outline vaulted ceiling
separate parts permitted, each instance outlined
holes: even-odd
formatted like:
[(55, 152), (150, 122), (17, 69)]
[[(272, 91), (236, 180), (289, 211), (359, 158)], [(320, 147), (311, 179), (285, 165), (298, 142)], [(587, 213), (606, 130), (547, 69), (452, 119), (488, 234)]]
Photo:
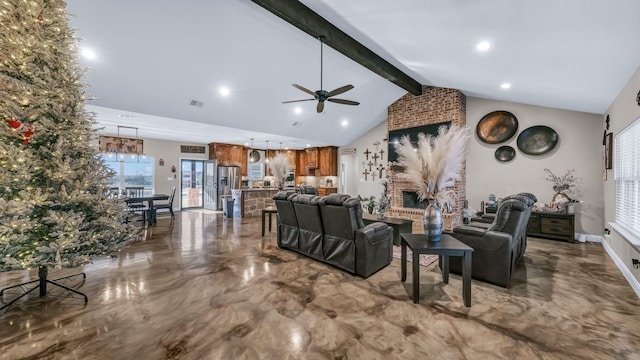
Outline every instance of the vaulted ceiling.
[[(68, 10), (75, 15), (71, 22), (81, 40), (80, 48), (94, 51), (95, 59), (80, 58), (88, 69), (89, 95), (97, 98), (89, 103), (105, 133), (115, 135), (118, 125), (138, 126), (140, 137), (198, 143), (219, 142), (244, 144), (254, 137), (257, 146), (282, 143), (282, 147), (302, 148), (308, 145), (347, 145), (386, 119), (386, 107), (407, 92), (327, 46), (324, 50), (323, 88), (327, 91), (350, 83), (355, 88), (336, 97), (358, 101), (360, 106), (327, 103), (322, 113), (316, 113), (316, 101), (285, 104), (281, 101), (310, 98), (307, 94), (291, 86), (295, 83), (314, 91), (320, 89), (320, 46), (319, 41), (248, 0), (205, 1), (187, 0), (180, 1), (68, 0)], [(603, 114), (640, 64), (640, 47), (636, 38), (640, 32), (640, 0), (614, 0), (585, 3), (579, 0), (482, 0), (407, 0), (396, 2), (377, 0), (302, 0), (304, 4), (355, 39), (422, 84), (456, 88), (471, 96)], [(482, 40), (491, 43), (488, 51), (479, 51), (476, 47)], [(228, 88), (229, 96), (220, 95), (221, 86)], [(511, 89), (500, 88), (502, 83), (510, 83)]]

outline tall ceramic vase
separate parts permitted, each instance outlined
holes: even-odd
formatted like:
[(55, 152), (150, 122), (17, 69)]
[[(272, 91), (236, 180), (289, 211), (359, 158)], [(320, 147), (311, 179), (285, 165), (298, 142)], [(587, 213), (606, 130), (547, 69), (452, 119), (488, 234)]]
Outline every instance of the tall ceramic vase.
[(430, 241), (435, 242), (439, 242), (443, 231), (443, 220), (442, 211), (435, 199), (428, 199), (428, 205), (425, 209), (423, 216), (423, 223), (425, 237)]

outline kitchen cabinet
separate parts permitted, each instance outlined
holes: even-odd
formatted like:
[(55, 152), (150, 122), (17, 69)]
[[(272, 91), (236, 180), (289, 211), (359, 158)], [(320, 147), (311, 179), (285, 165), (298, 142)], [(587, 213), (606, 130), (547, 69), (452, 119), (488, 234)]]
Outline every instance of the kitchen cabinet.
[(297, 167), (297, 152), (294, 150), (288, 150), (284, 151), (284, 153), (287, 157), (289, 161), (290, 169), (296, 169)]
[(304, 150), (298, 150), (297, 153), (297, 164), (295, 174), (296, 172), (296, 176), (307, 176), (306, 159), (306, 151)]
[(309, 169), (316, 169), (318, 166), (318, 148), (314, 147), (312, 148), (308, 148), (303, 151), (305, 151), (306, 161), (306, 167)]
[(319, 176), (337, 176), (337, 148), (332, 146), (324, 147), (318, 149), (319, 157)]
[(241, 166), (241, 175), (246, 177), (247, 165), (247, 152), (245, 147), (240, 145), (217, 143), (209, 143), (209, 160), (217, 160), (217, 165), (228, 166)]
[(318, 196), (325, 196), (330, 194), (337, 193), (337, 188), (333, 188), (319, 187), (318, 189), (317, 187)]

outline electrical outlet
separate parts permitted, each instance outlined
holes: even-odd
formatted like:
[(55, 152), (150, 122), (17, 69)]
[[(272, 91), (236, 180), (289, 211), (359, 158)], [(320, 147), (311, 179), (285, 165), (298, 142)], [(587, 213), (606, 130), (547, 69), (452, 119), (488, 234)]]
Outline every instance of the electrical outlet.
[(632, 259), (632, 262), (633, 266), (635, 269), (639, 269), (640, 267), (640, 260), (636, 259)]

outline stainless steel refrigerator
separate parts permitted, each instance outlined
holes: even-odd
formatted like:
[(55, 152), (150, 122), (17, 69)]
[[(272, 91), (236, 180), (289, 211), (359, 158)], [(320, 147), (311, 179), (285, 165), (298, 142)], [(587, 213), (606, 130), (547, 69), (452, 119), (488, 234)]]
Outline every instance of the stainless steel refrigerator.
[(222, 210), (226, 204), (224, 204), (225, 199), (230, 199), (232, 194), (231, 191), (233, 189), (240, 189), (241, 177), (240, 166), (218, 166), (217, 169), (217, 199), (218, 209)]

